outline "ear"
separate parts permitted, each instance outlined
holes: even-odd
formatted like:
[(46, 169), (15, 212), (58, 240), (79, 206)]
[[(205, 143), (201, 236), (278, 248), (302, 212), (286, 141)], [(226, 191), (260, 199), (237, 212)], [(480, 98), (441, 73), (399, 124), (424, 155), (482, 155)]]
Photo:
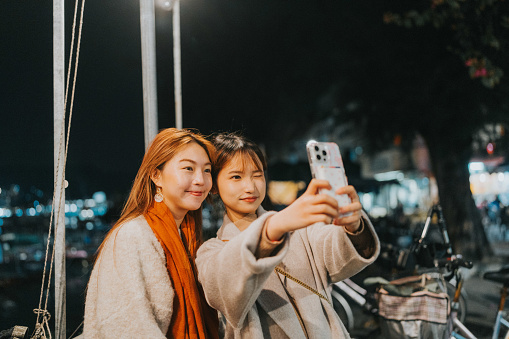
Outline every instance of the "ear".
[(150, 175), (150, 177), (152, 181), (155, 185), (160, 187), (161, 186), (160, 182), (161, 178), (161, 172), (158, 168), (154, 169)]

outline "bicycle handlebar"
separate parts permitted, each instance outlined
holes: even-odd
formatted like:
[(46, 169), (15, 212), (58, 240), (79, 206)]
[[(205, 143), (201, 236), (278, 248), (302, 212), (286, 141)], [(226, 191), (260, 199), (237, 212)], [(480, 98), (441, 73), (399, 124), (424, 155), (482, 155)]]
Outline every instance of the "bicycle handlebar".
[(435, 267), (440, 268), (445, 268), (449, 271), (453, 271), (459, 268), (460, 267), (464, 267), (468, 269), (472, 268), (474, 264), (470, 261), (465, 260), (461, 254), (457, 254), (443, 259), (437, 259), (434, 261), (435, 265)]

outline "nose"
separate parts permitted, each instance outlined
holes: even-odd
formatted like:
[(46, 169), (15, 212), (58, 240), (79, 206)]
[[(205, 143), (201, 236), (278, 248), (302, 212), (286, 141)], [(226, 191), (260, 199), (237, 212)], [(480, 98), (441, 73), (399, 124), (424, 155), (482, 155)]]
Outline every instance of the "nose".
[(201, 186), (204, 185), (204, 176), (202, 172), (200, 171), (196, 171), (194, 176), (193, 179), (193, 184)]
[(256, 186), (255, 185), (254, 180), (250, 179), (251, 178), (246, 178), (245, 182), (244, 183), (244, 188), (245, 192), (251, 193), (255, 191), (256, 190)]

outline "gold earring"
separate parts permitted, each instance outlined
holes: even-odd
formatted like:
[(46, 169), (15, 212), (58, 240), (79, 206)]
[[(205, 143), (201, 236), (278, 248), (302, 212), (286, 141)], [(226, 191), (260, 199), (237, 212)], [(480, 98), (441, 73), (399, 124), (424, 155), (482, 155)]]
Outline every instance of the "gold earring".
[(162, 202), (164, 197), (163, 198), (162, 192), (160, 187), (156, 187), (156, 193), (154, 197), (154, 200), (159, 203), (160, 202)]

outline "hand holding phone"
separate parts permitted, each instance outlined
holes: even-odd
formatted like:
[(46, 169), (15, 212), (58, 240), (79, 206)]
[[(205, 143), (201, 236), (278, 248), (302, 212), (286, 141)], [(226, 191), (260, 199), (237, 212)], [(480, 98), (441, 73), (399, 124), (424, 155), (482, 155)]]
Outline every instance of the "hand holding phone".
[(334, 197), (337, 201), (339, 206), (342, 207), (351, 204), (351, 199), (347, 194), (338, 195), (334, 192), (339, 188), (348, 185), (343, 163), (338, 145), (332, 142), (319, 142), (311, 140), (307, 143), (306, 147), (312, 175), (313, 178), (327, 180), (330, 184), (332, 188), (331, 190), (322, 189), (319, 193), (324, 193)]

